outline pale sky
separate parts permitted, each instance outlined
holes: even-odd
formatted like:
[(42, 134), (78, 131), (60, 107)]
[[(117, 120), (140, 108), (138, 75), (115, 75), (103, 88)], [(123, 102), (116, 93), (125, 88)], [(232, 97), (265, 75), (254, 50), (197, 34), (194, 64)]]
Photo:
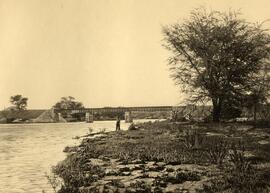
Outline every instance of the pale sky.
[(166, 60), (170, 53), (162, 47), (162, 26), (180, 21), (187, 17), (192, 9), (203, 6), (209, 9), (224, 11), (230, 9), (237, 10), (241, 9), (244, 18), (253, 22), (270, 19), (270, 0), (0, 0), (0, 109), (9, 106), (9, 99), (11, 95), (20, 94), (29, 98), (28, 107), (36, 109), (49, 108), (53, 105), (63, 96), (73, 96), (87, 107), (119, 106), (176, 105), (183, 101), (183, 95), (170, 79)]

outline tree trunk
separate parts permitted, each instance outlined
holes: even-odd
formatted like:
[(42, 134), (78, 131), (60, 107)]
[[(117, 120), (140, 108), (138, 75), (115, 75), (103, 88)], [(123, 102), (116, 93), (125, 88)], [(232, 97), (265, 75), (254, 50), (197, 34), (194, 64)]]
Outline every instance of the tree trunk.
[(219, 99), (212, 99), (213, 109), (213, 122), (220, 122), (221, 110), (221, 100)]

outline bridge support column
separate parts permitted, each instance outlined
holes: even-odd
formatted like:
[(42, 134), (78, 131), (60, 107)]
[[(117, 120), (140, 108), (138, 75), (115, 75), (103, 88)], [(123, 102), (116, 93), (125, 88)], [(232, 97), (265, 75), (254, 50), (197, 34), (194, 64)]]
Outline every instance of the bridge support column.
[(133, 120), (132, 116), (131, 111), (127, 111), (126, 113), (125, 111), (125, 121), (126, 123), (130, 123), (134, 121)]
[(59, 122), (62, 116), (62, 115), (59, 111), (57, 114), (56, 121)]
[(91, 112), (86, 112), (85, 115), (85, 121), (88, 123), (92, 123), (94, 121), (94, 117), (93, 114), (89, 113)]

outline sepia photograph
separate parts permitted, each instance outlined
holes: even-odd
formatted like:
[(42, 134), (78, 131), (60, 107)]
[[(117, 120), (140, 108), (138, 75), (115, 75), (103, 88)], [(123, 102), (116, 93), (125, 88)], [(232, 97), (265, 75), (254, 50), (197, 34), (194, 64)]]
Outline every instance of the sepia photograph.
[(0, 0), (0, 193), (270, 193), (270, 8), (270, 0)]

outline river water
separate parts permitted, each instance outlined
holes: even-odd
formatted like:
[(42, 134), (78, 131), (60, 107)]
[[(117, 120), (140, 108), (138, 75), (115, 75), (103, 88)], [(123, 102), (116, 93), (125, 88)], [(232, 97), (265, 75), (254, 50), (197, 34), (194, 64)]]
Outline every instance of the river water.
[[(60, 123), (38, 124), (0, 124), (0, 193), (42, 193), (42, 189), (47, 193), (52, 193), (53, 191), (49, 184), (45, 174), (50, 174), (52, 166), (56, 165), (60, 161), (64, 159), (66, 155), (63, 151), (64, 147), (79, 144), (82, 139), (74, 139), (78, 136), (82, 136), (89, 133), (89, 128), (93, 128), (93, 132), (97, 132), (106, 129), (106, 131), (115, 130), (115, 121), (97, 121), (93, 123)], [(122, 121), (121, 124), (121, 129), (127, 130), (129, 124)], [(136, 122), (143, 122), (146, 120), (139, 120)]]

